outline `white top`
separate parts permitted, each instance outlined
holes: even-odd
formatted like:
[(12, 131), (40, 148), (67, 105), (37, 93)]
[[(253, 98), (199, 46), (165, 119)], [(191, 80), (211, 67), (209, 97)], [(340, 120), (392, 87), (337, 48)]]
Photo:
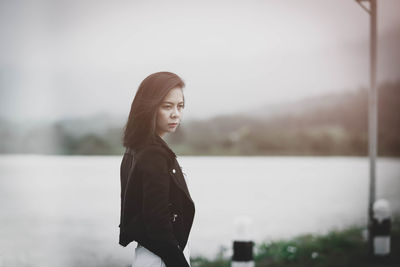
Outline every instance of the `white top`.
[[(134, 258), (132, 263), (132, 267), (140, 267), (144, 266), (155, 267), (166, 267), (165, 263), (163, 262), (161, 258), (144, 247), (142, 246), (138, 243), (137, 248), (136, 246), (135, 251)], [(189, 266), (191, 266), (190, 261), (190, 251), (189, 238), (187, 244), (185, 247), (183, 253), (186, 259), (189, 264)]]

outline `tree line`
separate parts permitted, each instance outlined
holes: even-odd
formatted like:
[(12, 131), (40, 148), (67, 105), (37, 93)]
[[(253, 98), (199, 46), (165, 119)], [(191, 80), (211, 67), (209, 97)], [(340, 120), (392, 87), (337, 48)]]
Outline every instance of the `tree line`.
[[(320, 97), (307, 101), (311, 103), (315, 102), (314, 108), (280, 113), (273, 116), (264, 116), (258, 111), (257, 117), (247, 113), (218, 116), (209, 119), (185, 121), (178, 129), (176, 133), (167, 136), (167, 141), (178, 155), (331, 155), (364, 156), (368, 155), (368, 90), (364, 88), (356, 91), (342, 93), (336, 96), (334, 101), (330, 103), (330, 96)], [(123, 124), (109, 127), (105, 124), (101, 130), (88, 131), (83, 134), (76, 134), (74, 128), (69, 127), (62, 121), (30, 128), (26, 131), (17, 131), (19, 125), (3, 119), (0, 122), (0, 153), (26, 153), (80, 155), (118, 155), (123, 153), (122, 140)], [(400, 81), (382, 84), (378, 91), (378, 156), (400, 157), (400, 118), (399, 114), (400, 100)], [(91, 119), (86, 119), (83, 124), (90, 125)]]

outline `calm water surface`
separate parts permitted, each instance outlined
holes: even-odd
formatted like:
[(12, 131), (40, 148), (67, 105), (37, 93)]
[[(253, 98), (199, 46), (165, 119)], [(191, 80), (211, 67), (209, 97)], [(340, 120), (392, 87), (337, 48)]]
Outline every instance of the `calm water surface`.
[[(242, 215), (251, 219), (249, 236), (256, 241), (286, 238), (305, 233), (322, 233), (352, 225), (364, 225), (366, 221), (368, 193), (368, 159), (355, 157), (179, 157), (178, 159), (187, 175), (186, 179), (196, 207), (195, 221), (190, 239), (192, 256), (200, 255), (214, 256), (221, 245), (229, 247), (236, 235), (234, 220)], [(135, 243), (125, 248), (118, 245), (120, 198), (119, 171), (121, 156), (74, 156), (2, 155), (0, 161), (0, 266), (127, 266), (131, 263)], [(400, 159), (380, 158), (377, 164), (377, 198), (389, 199), (394, 212), (400, 213)]]

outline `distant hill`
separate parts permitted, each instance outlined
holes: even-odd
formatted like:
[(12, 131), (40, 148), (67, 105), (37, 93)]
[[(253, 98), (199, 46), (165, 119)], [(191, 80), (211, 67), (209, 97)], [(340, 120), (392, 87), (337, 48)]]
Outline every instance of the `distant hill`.
[[(363, 156), (367, 155), (367, 101), (367, 88), (354, 91), (323, 95), (281, 105), (261, 107), (257, 109), (229, 115), (217, 116), (210, 119), (185, 121), (175, 134), (167, 136), (168, 142), (178, 154), (183, 155), (354, 155)], [(63, 120), (54, 123), (29, 126), (20, 125), (0, 118), (0, 153), (78, 154), (98, 155), (111, 154), (121, 154), (124, 150), (121, 144), (122, 131), (126, 118), (104, 114), (93, 117)], [(382, 84), (379, 89), (379, 131), (378, 150), (380, 156), (400, 156), (400, 82)]]
[[(184, 154), (190, 154), (195, 153), (210, 154), (257, 155), (367, 155), (368, 124), (367, 109), (368, 100), (367, 95), (367, 89), (360, 89), (356, 91), (319, 96), (288, 104), (274, 107), (271, 116), (269, 107), (264, 107), (248, 113), (221, 116), (205, 121), (193, 121), (186, 123), (177, 136), (170, 135), (170, 140), (178, 151)], [(383, 84), (379, 89), (379, 114), (379, 155), (400, 156), (400, 118), (399, 114), (400, 100), (400, 82)]]

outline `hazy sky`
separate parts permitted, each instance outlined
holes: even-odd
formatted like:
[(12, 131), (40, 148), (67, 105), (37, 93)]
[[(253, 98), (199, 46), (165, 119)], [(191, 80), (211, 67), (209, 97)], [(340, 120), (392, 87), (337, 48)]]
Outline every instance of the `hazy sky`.
[[(356, 89), (369, 84), (369, 15), (353, 0), (313, 0), (172, 1), (112, 1), (86, 0), (66, 1), (45, 0), (30, 1), (0, 0), (0, 116), (17, 119), (55, 119), (63, 117), (87, 116), (101, 112), (126, 115), (138, 85), (149, 74), (159, 71), (173, 71), (185, 79), (186, 118), (204, 118), (217, 114), (252, 109), (263, 105), (290, 101), (326, 92)], [(395, 80), (400, 78), (400, 0), (378, 0), (379, 62), (378, 80)]]

